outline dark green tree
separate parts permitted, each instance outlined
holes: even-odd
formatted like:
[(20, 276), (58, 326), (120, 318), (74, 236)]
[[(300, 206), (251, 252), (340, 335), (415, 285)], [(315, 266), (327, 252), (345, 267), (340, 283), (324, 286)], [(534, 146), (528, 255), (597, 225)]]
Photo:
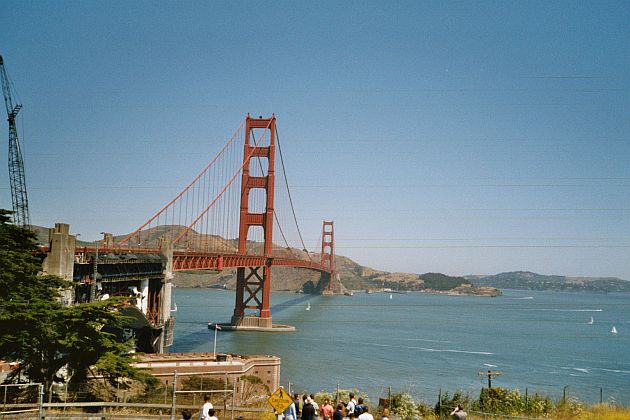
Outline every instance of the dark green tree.
[(42, 265), (34, 235), (31, 231), (11, 224), (10, 211), (0, 209), (0, 359), (19, 362), (20, 366), (8, 380), (12, 382), (26, 377), (33, 382), (43, 383), (48, 390), (55, 381), (61, 380), (58, 376), (63, 367), (72, 384), (82, 382), (91, 371), (114, 379), (120, 377), (139, 378), (137, 371), (131, 367), (130, 344), (117, 341), (115, 336), (104, 331), (102, 327), (120, 325), (122, 318), (115, 309), (125, 302), (113, 299), (66, 307), (58, 301), (59, 291), (73, 284), (56, 276), (40, 275)]

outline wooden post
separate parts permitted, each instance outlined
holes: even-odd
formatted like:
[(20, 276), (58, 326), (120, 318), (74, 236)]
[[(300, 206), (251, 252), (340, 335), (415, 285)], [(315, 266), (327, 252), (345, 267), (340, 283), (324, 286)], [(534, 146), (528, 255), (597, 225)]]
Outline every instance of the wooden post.
[(234, 420), (234, 410), (235, 402), (236, 386), (236, 382), (237, 381), (233, 380), (233, 387), (232, 396), (231, 415), (231, 420)]
[(489, 389), (492, 387), (492, 383), (491, 381), (493, 376), (497, 376), (502, 375), (502, 372), (494, 372), (489, 370), (486, 372), (479, 372), (479, 375), (487, 375), (488, 379), (488, 387)]
[[(228, 379), (228, 375), (226, 372), (225, 376), (224, 393), (224, 403), (223, 405), (224, 409), (224, 413), (226, 412), (227, 408), (227, 393)], [(216, 355), (215, 356), (216, 358)]]
[(178, 371), (174, 370), (173, 375), (173, 388), (172, 397), (171, 416), (171, 420), (175, 420), (176, 406), (176, 398), (177, 378), (177, 372)]

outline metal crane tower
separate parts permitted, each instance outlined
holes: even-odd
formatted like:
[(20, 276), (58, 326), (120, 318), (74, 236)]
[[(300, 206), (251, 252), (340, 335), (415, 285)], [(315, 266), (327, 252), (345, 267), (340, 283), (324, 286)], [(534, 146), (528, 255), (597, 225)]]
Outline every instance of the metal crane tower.
[(13, 105), (9, 79), (5, 69), (2, 56), (0, 54), (0, 75), (5, 103), (8, 117), (9, 129), (9, 147), (8, 160), (10, 184), (11, 190), (15, 224), (26, 227), (30, 227), (30, 221), (23, 160), (16, 125), (16, 117), (22, 106), (19, 104)]

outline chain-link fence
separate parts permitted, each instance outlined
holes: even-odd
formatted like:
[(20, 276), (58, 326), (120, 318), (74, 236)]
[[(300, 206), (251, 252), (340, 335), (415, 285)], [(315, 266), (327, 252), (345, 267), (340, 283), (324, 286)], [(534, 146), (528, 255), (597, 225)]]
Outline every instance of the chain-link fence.
[(0, 410), (0, 419), (95, 419), (164, 419), (179, 420), (183, 410), (191, 411), (193, 418), (198, 418), (198, 412), (204, 401), (204, 396), (208, 394), (219, 419), (250, 419), (273, 418), (271, 408), (266, 400), (269, 390), (254, 377), (250, 378), (236, 375), (226, 372), (188, 373), (178, 375), (176, 371), (172, 376), (162, 381), (154, 380), (148, 388), (139, 383), (96, 378), (70, 388), (66, 385), (50, 387), (46, 392), (42, 384), (1, 385), (3, 404)]

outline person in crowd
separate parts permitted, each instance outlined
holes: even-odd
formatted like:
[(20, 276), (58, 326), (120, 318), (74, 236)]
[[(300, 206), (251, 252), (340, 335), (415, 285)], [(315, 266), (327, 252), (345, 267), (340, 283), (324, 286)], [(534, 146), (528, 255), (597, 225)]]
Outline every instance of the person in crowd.
[(369, 413), (369, 408), (367, 405), (361, 404), (361, 413), (358, 417), (358, 420), (374, 420), (374, 419), (371, 413)]
[(354, 417), (355, 408), (357, 403), (355, 399), (354, 393), (350, 392), (349, 395), (350, 400), (349, 401), (346, 405), (346, 413), (347, 417)]
[(208, 420), (218, 420), (218, 419), (215, 414), (215, 410), (212, 408), (211, 407), (208, 411)]
[(297, 420), (297, 414), (295, 404), (293, 401), (284, 411), (283, 413), (284, 417), (285, 420)]
[(208, 413), (210, 409), (213, 409), (213, 405), (210, 402), (210, 397), (207, 393), (204, 396), (204, 403), (201, 408), (200, 412), (200, 416), (199, 419), (202, 420), (210, 420), (210, 417)]
[(313, 406), (311, 398), (305, 395), (304, 404), (302, 408), (302, 412), (301, 417), (302, 420), (314, 420), (315, 416), (315, 410)]
[(343, 404), (339, 403), (338, 402), (336, 409), (336, 410), (333, 414), (333, 420), (343, 420), (344, 417), (343, 412), (344, 408)]
[(357, 418), (362, 414), (363, 410), (365, 407), (364, 403), (364, 399), (362, 397), (358, 397), (358, 402), (355, 407), (354, 412), (354, 417)]
[(180, 418), (183, 420), (190, 420), (192, 417), (192, 412), (189, 410), (183, 410), (181, 414), (182, 417)]
[(293, 400), (295, 406), (296, 414), (296, 418), (300, 416), (301, 414), (301, 409), (302, 405), (300, 403), (300, 398), (298, 393), (294, 393)]
[(466, 420), (467, 416), (467, 412), (465, 411), (461, 405), (457, 405), (457, 406), (450, 414), (452, 419), (457, 420)]
[(385, 408), (384, 410), (383, 408), (382, 414), (380, 420), (389, 420), (389, 409)]
[(321, 407), (321, 409), (320, 409), (323, 420), (332, 420), (333, 415), (334, 413), (334, 409), (330, 403), (329, 399), (325, 398), (324, 402)]
[(315, 411), (315, 416), (318, 416), (320, 411), (320, 408), (318, 404), (315, 399), (314, 394), (310, 394), (310, 398), (312, 402), (313, 407)]

